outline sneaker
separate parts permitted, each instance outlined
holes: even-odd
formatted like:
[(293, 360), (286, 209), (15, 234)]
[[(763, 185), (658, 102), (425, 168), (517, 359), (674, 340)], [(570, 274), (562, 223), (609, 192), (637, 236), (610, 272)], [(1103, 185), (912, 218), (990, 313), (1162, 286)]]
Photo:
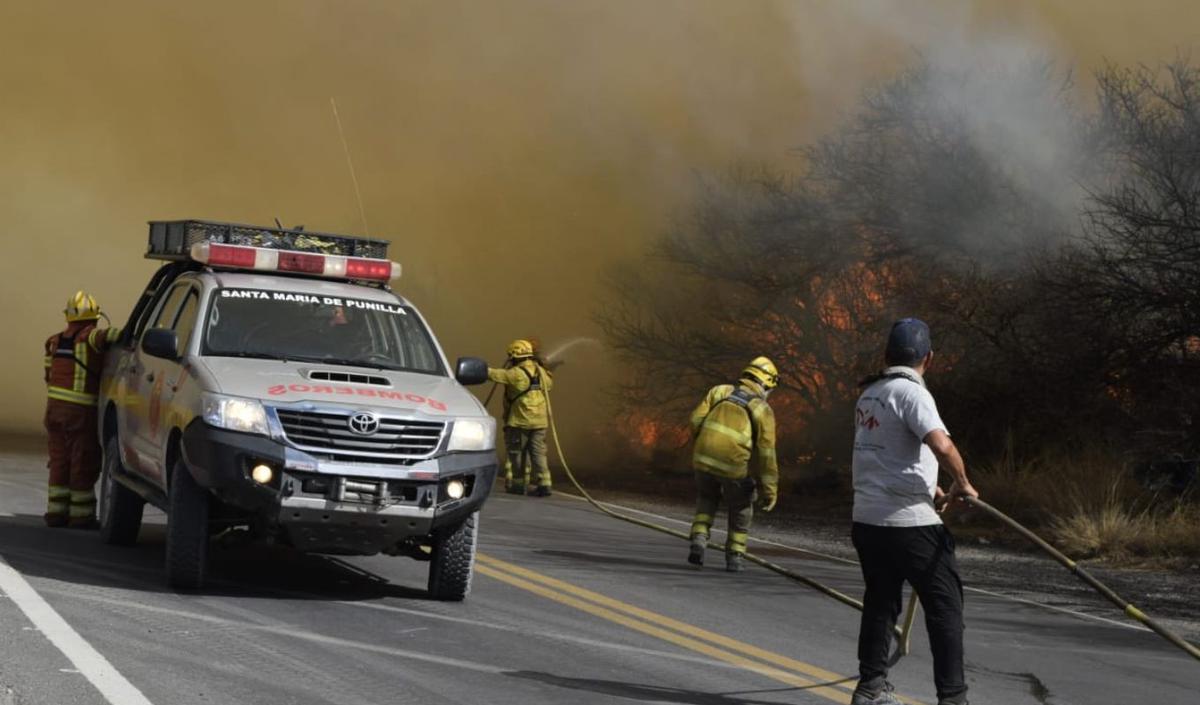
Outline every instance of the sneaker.
[(538, 497), (548, 497), (552, 495), (552, 490), (550, 486), (544, 485), (538, 485), (532, 494)]
[(707, 537), (702, 536), (692, 538), (688, 558), (688, 563), (698, 566), (703, 566), (704, 560), (704, 555), (707, 541)]
[(526, 490), (525, 484), (522, 482), (514, 480), (506, 486), (506, 492), (510, 494), (524, 495)]
[(726, 553), (726, 571), (735, 573), (744, 571), (744, 561), (743, 554), (739, 553)]
[(939, 698), (938, 705), (970, 705), (965, 692), (958, 695), (944, 698)]
[(881, 688), (873, 690), (863, 687), (861, 681), (852, 694), (851, 705), (902, 705), (900, 700), (893, 694), (894, 688), (889, 682), (884, 681)]

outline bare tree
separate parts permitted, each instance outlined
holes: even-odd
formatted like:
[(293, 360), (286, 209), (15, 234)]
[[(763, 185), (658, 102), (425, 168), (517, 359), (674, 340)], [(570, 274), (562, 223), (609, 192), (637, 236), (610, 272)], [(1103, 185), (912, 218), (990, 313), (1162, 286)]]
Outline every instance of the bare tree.
[(1043, 272), (1045, 282), (1072, 322), (1076, 340), (1096, 350), (1098, 377), (1114, 414), (1132, 432), (1150, 433), (1159, 450), (1199, 451), (1194, 420), (1200, 416), (1200, 297), (1200, 119), (1200, 70), (1183, 59), (1158, 69), (1109, 67), (1098, 75), (1099, 110), (1094, 129), (1105, 178), (1095, 181), (1085, 214), (1085, 236), (1079, 247), (1071, 248)]

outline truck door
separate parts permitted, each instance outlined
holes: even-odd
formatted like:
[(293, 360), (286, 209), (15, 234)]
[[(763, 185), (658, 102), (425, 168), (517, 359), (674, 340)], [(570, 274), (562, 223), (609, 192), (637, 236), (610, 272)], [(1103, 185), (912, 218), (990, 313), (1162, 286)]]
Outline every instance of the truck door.
[[(143, 352), (140, 337), (133, 355), (133, 362), (126, 371), (126, 384), (131, 396), (138, 401), (127, 410), (125, 433), (135, 458), (128, 458), (141, 474), (164, 487), (159, 436), (162, 431), (162, 401), (171, 367), (178, 367), (178, 363), (151, 356)], [(187, 282), (176, 284), (164, 298), (141, 335), (151, 328), (174, 328), (187, 298), (196, 294)]]
[(186, 294), (170, 328), (175, 331), (177, 337), (176, 360), (153, 358), (159, 369), (149, 400), (148, 424), (150, 429), (150, 451), (153, 457), (155, 468), (163, 474), (159, 479), (165, 479), (167, 447), (171, 432), (177, 428), (181, 429), (180, 414), (176, 409), (175, 398), (183, 381), (184, 375), (188, 374), (187, 354), (192, 334), (196, 327), (199, 308), (199, 290), (192, 286)]

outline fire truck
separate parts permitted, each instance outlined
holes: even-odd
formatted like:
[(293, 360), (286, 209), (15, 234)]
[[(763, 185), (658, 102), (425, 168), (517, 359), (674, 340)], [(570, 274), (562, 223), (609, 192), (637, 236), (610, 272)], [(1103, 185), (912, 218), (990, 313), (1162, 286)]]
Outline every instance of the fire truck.
[(211, 536), (226, 532), (289, 545), (303, 552), (342, 555), (391, 554), (429, 562), (428, 590), (435, 599), (459, 601), (470, 591), (480, 511), (496, 476), (495, 423), (480, 402), (462, 386), (486, 382), (487, 364), (479, 358), (459, 358), (453, 369), (419, 311), (388, 286), (400, 273), (400, 265), (387, 259), (387, 241), (289, 229), (187, 220), (151, 222), (147, 258), (161, 261), (104, 364), (99, 405), (99, 433), (104, 461), (99, 493), (100, 537), (109, 544), (130, 545), (137, 540), (146, 502), (167, 513), (165, 572), (170, 586), (195, 590), (205, 582)]

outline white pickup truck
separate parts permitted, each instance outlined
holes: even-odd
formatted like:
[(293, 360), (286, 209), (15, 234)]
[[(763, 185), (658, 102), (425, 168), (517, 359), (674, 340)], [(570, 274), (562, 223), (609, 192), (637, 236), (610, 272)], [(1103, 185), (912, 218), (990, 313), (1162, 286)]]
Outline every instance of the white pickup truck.
[(307, 552), (347, 555), (394, 554), (429, 561), (428, 591), (437, 599), (462, 600), (470, 590), (480, 510), (496, 477), (495, 422), (463, 385), (486, 382), (487, 364), (476, 358), (459, 358), (453, 376), (443, 353), (417, 309), (387, 287), (400, 268), (386, 258), (386, 241), (195, 220), (151, 223), (149, 258), (164, 259), (104, 363), (98, 428), (105, 459), (99, 496), (102, 539), (116, 545), (136, 542), (145, 501), (167, 512), (166, 575), (171, 586), (195, 589), (204, 583), (210, 535), (226, 529), (245, 529), (251, 537), (281, 541)]

